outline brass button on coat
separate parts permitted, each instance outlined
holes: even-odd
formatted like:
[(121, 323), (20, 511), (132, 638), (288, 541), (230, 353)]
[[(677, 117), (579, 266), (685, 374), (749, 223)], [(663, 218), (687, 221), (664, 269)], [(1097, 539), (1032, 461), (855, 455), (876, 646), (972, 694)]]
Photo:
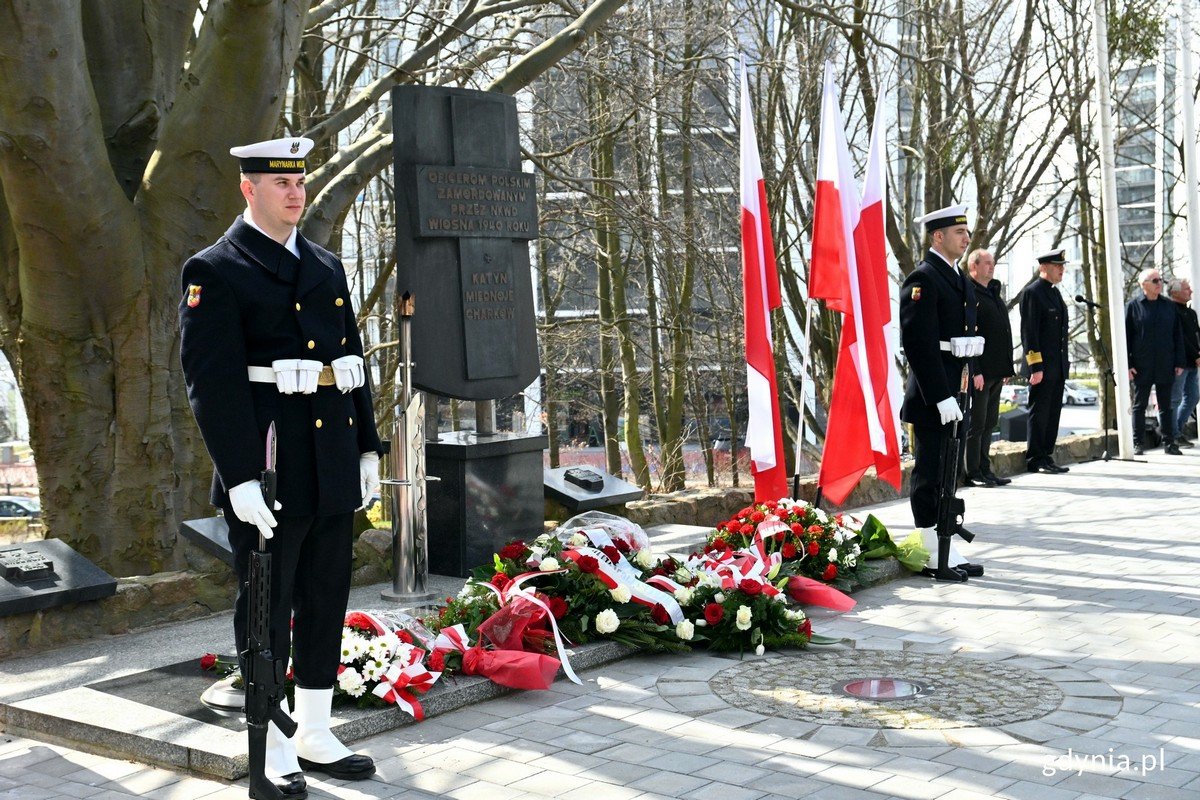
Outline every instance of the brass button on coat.
[(339, 297), (335, 300), (335, 306), (340, 307), (344, 305), (344, 301), (343, 298)]
[(295, 305), (296, 312), (301, 310), (301, 305), (298, 301)]
[(307, 344), (308, 349), (315, 349), (315, 341), (311, 340), (309, 340)]
[(341, 344), (344, 345), (346, 344), (346, 339), (344, 336), (341, 340)]
[(315, 427), (320, 428), (323, 426), (323, 422), (319, 417), (315, 422)]
[(348, 424), (349, 426), (353, 426), (354, 422), (353, 418), (351, 417), (352, 418), (348, 418)]

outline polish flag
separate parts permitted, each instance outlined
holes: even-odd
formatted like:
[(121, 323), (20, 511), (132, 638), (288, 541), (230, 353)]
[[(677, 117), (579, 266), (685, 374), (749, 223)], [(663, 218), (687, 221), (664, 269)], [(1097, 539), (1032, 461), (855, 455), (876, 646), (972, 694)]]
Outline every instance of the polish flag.
[(775, 364), (773, 353), (770, 311), (782, 305), (763, 176), (753, 125), (745, 63), (741, 63), (741, 120), (740, 137), (741, 215), (745, 343), (747, 370), (747, 394), (749, 417), (746, 432), (746, 444), (750, 451), (756, 501), (777, 500), (788, 495)]
[(825, 299), (828, 307), (843, 314), (842, 331), (819, 481), (824, 494), (836, 505), (844, 501), (869, 466), (875, 465), (879, 476), (899, 489), (900, 482), (898, 435), (899, 381), (889, 336), (895, 325), (889, 297), (884, 219), (886, 152), (878, 103), (863, 199), (858, 197), (830, 63), (825, 69), (810, 273), (810, 296)]

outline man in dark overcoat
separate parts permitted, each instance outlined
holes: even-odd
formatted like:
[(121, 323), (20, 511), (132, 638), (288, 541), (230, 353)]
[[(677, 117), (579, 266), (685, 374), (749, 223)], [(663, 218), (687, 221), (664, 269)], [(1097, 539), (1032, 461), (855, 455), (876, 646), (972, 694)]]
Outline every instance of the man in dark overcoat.
[(1133, 385), (1132, 421), (1135, 453), (1141, 456), (1145, 448), (1145, 414), (1151, 390), (1155, 391), (1159, 409), (1159, 421), (1166, 455), (1182, 455), (1175, 438), (1176, 433), (1170, 400), (1175, 379), (1182, 374), (1186, 363), (1182, 328), (1174, 303), (1162, 294), (1163, 280), (1158, 269), (1148, 268), (1138, 274), (1142, 292), (1126, 303), (1125, 318), (1130, 380)]
[(971, 419), (965, 447), (965, 484), (975, 486), (1002, 486), (1011, 483), (1011, 479), (996, 475), (990, 465), (991, 435), (998, 421), (1001, 388), (1013, 374), (1013, 341), (1008, 309), (1003, 297), (1001, 282), (993, 278), (996, 258), (987, 250), (981, 248), (970, 252), (967, 261), (967, 268), (977, 299), (977, 328), (985, 343), (983, 353), (974, 361), (971, 406)]
[(1055, 249), (1038, 256), (1038, 276), (1023, 288), (1020, 297), (1021, 323), (1021, 337), (1024, 354), (1022, 373), (1030, 380), (1026, 467), (1028, 471), (1054, 474), (1068, 472), (1069, 468), (1056, 464), (1052, 458), (1058, 431), (1064, 387), (1069, 373), (1068, 318), (1066, 305), (1056, 286), (1062, 281), (1066, 265), (1065, 250)]
[[(181, 356), (189, 399), (214, 467), (211, 501), (224, 510), (239, 581), (234, 623), (238, 653), (247, 651), (249, 556), (261, 533), (272, 556), (271, 647), (276, 655), (292, 653), (296, 689), (292, 714), (299, 727), (293, 740), (283, 736), (272, 723), (268, 728), (267, 773), (288, 798), (307, 796), (302, 767), (347, 780), (368, 779), (375, 771), (371, 758), (350, 752), (330, 731), (330, 705), (340, 662), (341, 636), (351, 579), (353, 514), (379, 486), (378, 467), (382, 446), (376, 430), (360, 339), (344, 269), (337, 257), (301, 236), (296, 228), (305, 205), (305, 157), (314, 142), (291, 137), (230, 149), (239, 160), (246, 210), (216, 243), (188, 259), (182, 269)], [(265, 466), (266, 434), (273, 422), (277, 432), (277, 503), (268, 509), (258, 480)]]
[[(964, 205), (954, 205), (931, 213), (917, 220), (927, 233), (930, 247), (920, 265), (905, 279), (900, 294), (901, 343), (910, 366), (900, 419), (913, 426), (915, 464), (912, 472), (910, 500), (915, 526), (922, 532), (923, 541), (930, 552), (929, 569), (936, 567), (938, 545), (936, 532), (938, 487), (943, 438), (951, 434), (950, 426), (964, 419), (957, 397), (962, 388), (962, 371), (968, 359), (982, 352), (983, 340), (975, 334), (976, 299), (970, 282), (956, 266), (969, 245), (971, 234)], [(966, 575), (981, 575), (982, 567), (969, 564), (952, 545), (949, 567), (960, 568)]]

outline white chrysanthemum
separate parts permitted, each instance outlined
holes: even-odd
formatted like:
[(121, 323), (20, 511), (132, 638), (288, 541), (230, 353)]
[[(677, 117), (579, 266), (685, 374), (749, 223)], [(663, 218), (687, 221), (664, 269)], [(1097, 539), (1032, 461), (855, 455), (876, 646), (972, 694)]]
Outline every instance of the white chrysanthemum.
[(375, 661), (384, 662), (388, 661), (394, 649), (384, 637), (377, 637), (369, 642), (365, 654)]
[(365, 691), (365, 685), (362, 677), (355, 669), (347, 669), (338, 674), (338, 684), (341, 689), (348, 694), (354, 697), (360, 697)]
[(677, 637), (684, 641), (689, 641), (693, 639), (694, 633), (694, 626), (692, 622), (686, 619), (684, 619), (676, 625), (675, 630)]
[(541, 571), (552, 571), (560, 568), (559, 562), (554, 557), (547, 557), (540, 562), (539, 569)]
[(387, 663), (372, 659), (363, 664), (362, 675), (365, 680), (372, 681), (378, 681), (387, 669)]
[(598, 613), (595, 618), (596, 631), (601, 634), (608, 634), (617, 630), (620, 625), (620, 620), (613, 609), (607, 609)]
[(752, 611), (750, 607), (742, 604), (738, 609), (736, 615), (736, 627), (740, 630), (746, 631), (751, 627), (752, 619)]
[(576, 531), (570, 538), (569, 542), (571, 546), (576, 547), (585, 546), (589, 544), (589, 539), (584, 533)]
[(348, 628), (344, 628), (342, 637), (340, 659), (341, 663), (348, 664), (352, 663), (358, 659), (365, 653), (367, 646), (367, 640), (359, 634)]
[(634, 559), (635, 563), (640, 567), (644, 569), (649, 569), (655, 566), (658, 560), (657, 557), (650, 548), (645, 548), (640, 550), (635, 554)]
[(610, 595), (614, 601), (622, 604), (630, 602), (632, 598), (630, 589), (624, 585), (620, 585), (609, 591)]
[(693, 597), (693, 590), (687, 587), (682, 587), (674, 592), (674, 596), (677, 602), (682, 606), (686, 606), (691, 604)]

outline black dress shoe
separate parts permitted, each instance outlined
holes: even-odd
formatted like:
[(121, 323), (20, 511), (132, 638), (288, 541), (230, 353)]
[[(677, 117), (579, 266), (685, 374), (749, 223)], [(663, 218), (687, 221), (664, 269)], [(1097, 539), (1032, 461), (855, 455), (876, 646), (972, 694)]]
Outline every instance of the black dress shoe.
[(1139, 456), (1145, 453), (1143, 446), (1140, 444), (1135, 443), (1134, 450), (1134, 454)]
[(985, 477), (991, 481), (995, 486), (1003, 486), (1013, 483), (1010, 478), (998, 476), (993, 473), (986, 473)]
[(964, 562), (964, 563), (956, 565), (955, 569), (963, 572), (969, 577), (982, 577), (984, 574), (984, 569), (982, 565)]
[(375, 766), (373, 761), (369, 756), (358, 754), (352, 754), (334, 762), (326, 764), (321, 764), (302, 758), (297, 759), (303, 770), (321, 772), (333, 778), (352, 781), (368, 779), (375, 774)]
[(1178, 447), (1173, 441), (1165, 446), (1164, 451), (1166, 454), (1175, 455), (1183, 455)]
[(1195, 446), (1193, 442), (1182, 435), (1177, 435), (1175, 439), (1175, 443), (1178, 447), (1183, 448), (1190, 448)]
[(1030, 464), (1027, 468), (1029, 472), (1049, 474), (1058, 474), (1059, 470), (1052, 464), (1048, 463), (1039, 463), (1037, 464)]
[(1051, 472), (1060, 474), (1069, 472), (1069, 468), (1064, 466), (1059, 465), (1051, 461), (1046, 464), (1046, 466)]
[(964, 475), (963, 480), (964, 484), (969, 487), (992, 487), (998, 485), (995, 481), (984, 475)]
[[(269, 780), (271, 786), (257, 786), (252, 780), (249, 790), (249, 797), (255, 800), (275, 800), (281, 796), (287, 800), (305, 800), (308, 796), (306, 782), (302, 771), (267, 780)], [(276, 790), (271, 792), (272, 786)]]

